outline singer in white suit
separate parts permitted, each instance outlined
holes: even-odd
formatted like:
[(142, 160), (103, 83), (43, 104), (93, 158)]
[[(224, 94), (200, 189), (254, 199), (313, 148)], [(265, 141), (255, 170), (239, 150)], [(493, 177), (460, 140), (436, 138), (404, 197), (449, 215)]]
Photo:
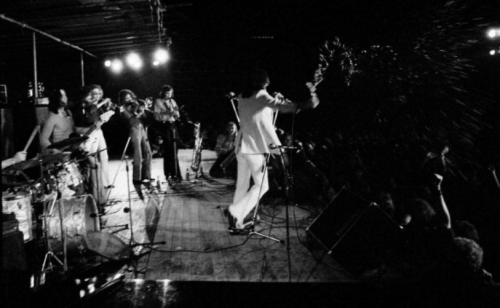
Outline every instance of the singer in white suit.
[[(237, 235), (239, 230), (244, 230), (245, 224), (244, 219), (249, 214), (269, 188), (267, 172), (265, 173), (266, 155), (273, 152), (279, 153), (278, 149), (271, 150), (270, 145), (277, 146), (281, 145), (273, 123), (273, 114), (277, 111), (287, 113), (296, 112), (300, 109), (315, 107), (319, 104), (313, 85), (308, 84), (311, 92), (311, 97), (306, 103), (298, 104), (285, 99), (279, 93), (274, 97), (269, 94), (266, 89), (270, 82), (267, 73), (262, 70), (256, 70), (250, 74), (239, 97), (238, 107), (241, 127), (236, 138), (235, 150), (237, 161), (237, 174), (236, 189), (232, 204), (228, 207), (229, 213), (230, 232)], [(254, 183), (250, 188), (250, 177)]]

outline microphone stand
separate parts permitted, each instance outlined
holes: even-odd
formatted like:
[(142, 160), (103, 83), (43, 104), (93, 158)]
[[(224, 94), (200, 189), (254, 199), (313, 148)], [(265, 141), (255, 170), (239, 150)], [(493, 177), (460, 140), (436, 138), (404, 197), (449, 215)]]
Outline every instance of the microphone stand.
[[(131, 136), (129, 135), (121, 157), (120, 163), (115, 174), (112, 184), (113, 187), (118, 175), (118, 173), (123, 162), (126, 157), (126, 152), (128, 148), (131, 138)], [(120, 232), (121, 231), (126, 230), (130, 227), (129, 226), (128, 224), (121, 224), (117, 225), (102, 227), (102, 229), (109, 228), (119, 228), (118, 230), (114, 230), (112, 233)], [(128, 180), (128, 176), (127, 178), (127, 186), (129, 197), (129, 201), (130, 199), (130, 190)], [(110, 189), (107, 194), (106, 199), (107, 201), (109, 199), (111, 191), (111, 189)], [(102, 221), (101, 224), (102, 226)]]
[[(250, 226), (248, 236), (249, 237), (255, 234), (256, 235), (272, 240), (278, 242), (282, 244), (285, 242), (283, 241), (271, 236), (265, 235), (256, 231), (255, 230), (255, 225), (257, 220), (257, 216), (258, 210), (260, 207), (260, 198), (261, 196), (263, 183), (264, 181), (262, 180), (261, 182), (258, 201), (254, 209), (254, 211), (252, 219), (250, 223)], [(267, 169), (267, 165), (269, 161), (270, 155), (271, 154), (265, 154), (266, 156), (265, 163), (263, 167), (263, 173), (262, 177), (263, 179), (266, 177)]]
[(287, 168), (284, 157), (285, 155), (284, 147), (279, 147), (280, 155), (280, 160), (282, 168), (284, 173), (285, 195), (285, 213), (286, 219), (285, 217), (286, 229), (286, 246), (288, 266), (288, 274), (289, 282), (291, 282), (291, 265), (290, 252), (291, 248), (290, 246), (289, 223), (289, 208), (292, 204), (293, 188), (293, 176), (290, 171), (291, 169), (291, 159), (289, 162), (290, 170)]
[[(148, 246), (151, 251), (151, 246), (158, 245), (164, 245), (167, 243), (164, 241), (159, 242), (141, 243), (136, 243), (134, 236), (133, 222), (132, 207), (131, 199), (130, 178), (130, 174), (128, 161), (128, 157), (125, 155), (125, 161), (127, 177), (128, 202), (129, 207), (124, 209), (124, 212), (128, 212), (129, 216), (130, 232), (130, 236), (129, 245), (131, 253), (130, 260), (135, 261), (139, 259), (143, 256), (150, 252), (150, 251), (145, 252), (135, 256), (132, 248), (140, 246)], [(137, 264), (134, 262), (131, 263), (134, 268), (134, 275), (136, 278), (139, 273), (144, 274), (146, 269), (140, 270), (137, 269)]]

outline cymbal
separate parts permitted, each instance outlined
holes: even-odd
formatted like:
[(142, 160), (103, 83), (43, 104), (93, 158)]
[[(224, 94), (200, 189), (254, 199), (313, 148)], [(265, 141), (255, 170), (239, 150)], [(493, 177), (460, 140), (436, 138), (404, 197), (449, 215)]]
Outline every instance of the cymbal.
[(74, 137), (63, 140), (59, 142), (53, 143), (46, 148), (48, 149), (60, 149), (69, 146), (81, 143), (87, 140), (88, 138), (88, 136), (82, 136), (80, 137)]
[(26, 160), (13, 165), (3, 170), (9, 171), (14, 170), (20, 171), (18, 170), (25, 170), (34, 167), (39, 166), (41, 162), (39, 159), (35, 158), (27, 160)]
[(31, 159), (20, 162), (16, 164), (10, 166), (3, 170), (7, 172), (12, 171), (20, 171), (39, 166), (42, 164), (44, 165), (56, 163), (63, 163), (69, 160), (69, 153), (55, 153), (53, 154), (49, 154), (35, 157)]
[(70, 155), (64, 153), (56, 153), (52, 154), (42, 155), (39, 159), (40, 161), (41, 159), (43, 164), (60, 163), (64, 162), (68, 159), (64, 159)]

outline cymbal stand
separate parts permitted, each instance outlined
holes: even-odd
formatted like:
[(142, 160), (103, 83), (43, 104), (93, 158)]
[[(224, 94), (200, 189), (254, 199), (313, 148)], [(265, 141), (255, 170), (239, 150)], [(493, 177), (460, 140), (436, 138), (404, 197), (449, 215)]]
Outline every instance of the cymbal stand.
[(47, 271), (52, 271), (53, 269), (52, 258), (56, 260), (59, 265), (63, 266), (64, 270), (68, 270), (65, 265), (53, 252), (50, 242), (50, 237), (48, 223), (47, 218), (51, 213), (54, 206), (57, 201), (57, 192), (53, 199), (52, 203), (50, 207), (50, 212), (48, 209), (48, 204), (44, 202), (44, 212), (43, 216), (44, 222), (44, 234), (46, 242), (47, 251), (44, 258), (41, 270), (42, 276)]

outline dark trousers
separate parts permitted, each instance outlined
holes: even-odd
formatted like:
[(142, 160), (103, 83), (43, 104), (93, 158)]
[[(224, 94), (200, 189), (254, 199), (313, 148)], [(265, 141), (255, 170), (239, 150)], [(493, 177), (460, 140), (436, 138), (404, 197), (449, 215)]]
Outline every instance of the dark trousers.
[(152, 155), (146, 129), (141, 125), (136, 125), (131, 128), (131, 141), (133, 149), (134, 156), (133, 167), (133, 182), (139, 182), (143, 180), (151, 180), (151, 161)]
[(181, 178), (181, 172), (179, 166), (177, 155), (178, 151), (177, 148), (177, 131), (175, 123), (165, 123), (164, 129), (165, 137), (163, 145), (164, 147), (164, 151), (163, 155), (164, 161), (164, 165), (163, 163), (165, 177), (174, 176)]

